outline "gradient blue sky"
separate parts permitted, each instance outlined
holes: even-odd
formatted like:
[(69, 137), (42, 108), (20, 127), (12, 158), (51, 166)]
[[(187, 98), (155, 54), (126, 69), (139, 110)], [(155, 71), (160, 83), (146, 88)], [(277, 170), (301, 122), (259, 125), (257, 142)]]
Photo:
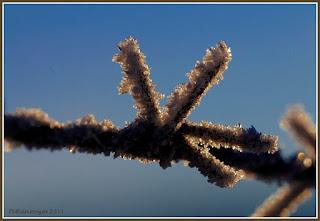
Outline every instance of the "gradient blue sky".
[[(187, 72), (193, 68), (195, 61), (202, 58), (206, 48), (223, 39), (232, 49), (233, 58), (223, 80), (219, 85), (210, 90), (200, 105), (189, 118), (194, 121), (207, 120), (218, 123), (231, 124), (241, 123), (246, 127), (253, 125), (261, 132), (280, 135), (280, 145), (286, 155), (300, 148), (279, 127), (279, 121), (289, 104), (302, 103), (315, 122), (316, 106), (316, 39), (315, 35), (316, 5), (142, 5), (5, 5), (5, 112), (12, 112), (19, 107), (38, 107), (49, 113), (49, 116), (60, 121), (73, 120), (92, 112), (98, 120), (109, 118), (119, 127), (136, 116), (132, 98), (127, 95), (118, 95), (117, 88), (122, 76), (119, 66), (110, 60), (117, 51), (117, 43), (130, 35), (137, 38), (151, 68), (151, 76), (159, 91), (168, 95), (176, 84), (185, 82)], [(241, 181), (234, 189), (222, 189), (206, 182), (205, 178), (194, 169), (186, 168), (180, 163), (163, 171), (157, 164), (143, 165), (137, 162), (108, 158), (97, 155), (71, 154), (67, 151), (54, 152), (46, 151), (28, 151), (22, 149), (5, 154), (5, 214), (9, 216), (8, 209), (64, 209), (64, 216), (247, 216), (277, 188), (274, 184), (270, 185), (255, 181)], [(312, 199), (301, 206), (294, 216), (315, 216), (315, 198), (314, 193)]]

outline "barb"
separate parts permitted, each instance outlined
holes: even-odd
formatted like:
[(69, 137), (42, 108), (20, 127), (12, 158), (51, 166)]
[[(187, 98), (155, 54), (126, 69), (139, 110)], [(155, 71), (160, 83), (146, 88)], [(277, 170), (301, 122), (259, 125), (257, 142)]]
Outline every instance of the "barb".
[(298, 183), (292, 183), (278, 189), (276, 193), (272, 195), (252, 214), (252, 217), (274, 217), (281, 216), (286, 217), (295, 212), (298, 206), (306, 200), (311, 197), (311, 191), (308, 185), (304, 183), (296, 182)]
[(215, 48), (211, 47), (212, 48), (207, 49), (206, 53), (201, 62), (197, 62), (193, 70), (188, 73), (189, 81), (184, 84), (177, 86), (174, 92), (169, 96), (167, 104), (164, 109), (164, 124), (168, 126), (169, 130), (177, 130), (182, 124), (194, 108), (199, 104), (201, 99), (211, 87), (219, 83), (220, 80), (223, 79), (223, 74), (225, 70), (226, 70), (231, 59), (231, 51), (223, 41), (220, 41)]
[(241, 170), (244, 172), (246, 178), (251, 178), (260, 180), (268, 183), (273, 182), (280, 184), (286, 182), (297, 181), (302, 180), (310, 182), (315, 182), (315, 165), (308, 165), (303, 163), (305, 159), (301, 155), (301, 153), (296, 154), (286, 159), (282, 157), (280, 151), (273, 154), (263, 153), (258, 153), (239, 152), (239, 151), (221, 147), (218, 149), (213, 147), (209, 148), (209, 152), (218, 159), (222, 161), (226, 164), (236, 169)]
[(316, 148), (315, 150), (316, 142), (316, 132), (315, 127), (308, 114), (304, 112), (303, 107), (300, 105), (296, 105), (292, 107), (287, 111), (287, 112), (280, 123), (280, 126), (289, 132), (296, 141), (299, 144), (304, 148), (308, 155), (313, 160), (315, 160), (315, 156)]
[(208, 182), (215, 183), (219, 186), (224, 186), (233, 187), (239, 180), (243, 178), (243, 174), (241, 170), (236, 171), (235, 169), (225, 164), (209, 153), (208, 149), (204, 148), (199, 148), (199, 146), (194, 144), (193, 138), (186, 136), (185, 138), (191, 152), (191, 153), (188, 159), (189, 160), (188, 165), (191, 167), (197, 167), (200, 172), (205, 176), (208, 177)]
[(264, 152), (273, 153), (278, 150), (278, 137), (276, 136), (267, 135), (257, 132), (253, 126), (249, 129), (245, 129), (240, 126), (231, 127), (219, 124), (213, 124), (209, 122), (203, 121), (199, 123), (194, 123), (187, 121), (181, 126), (180, 131), (181, 133), (200, 139), (195, 139), (197, 142), (219, 148), (221, 146), (234, 149), (241, 151), (254, 152)]
[(298, 182), (291, 182), (286, 186), (281, 188), (262, 205), (257, 209), (253, 216), (287, 216), (291, 213), (306, 199), (310, 197), (310, 187), (315, 186), (316, 168), (315, 158), (316, 146), (316, 139), (315, 128), (309, 116), (306, 114), (301, 106), (292, 106), (287, 112), (287, 113), (281, 122), (281, 126), (290, 131), (297, 142), (303, 145), (307, 153), (307, 157), (302, 153), (297, 154), (297, 159), (302, 168), (311, 168), (304, 170), (309, 172), (309, 177), (312, 179), (302, 179)]
[(118, 47), (121, 52), (113, 57), (113, 61), (119, 63), (124, 73), (124, 77), (118, 88), (120, 94), (126, 93), (130, 93), (136, 101), (136, 107), (138, 111), (137, 118), (147, 121), (154, 124), (160, 124), (160, 99), (163, 97), (155, 91), (155, 86), (150, 78), (150, 68), (146, 65), (145, 58), (144, 54), (140, 50), (137, 40), (131, 37), (119, 43)]

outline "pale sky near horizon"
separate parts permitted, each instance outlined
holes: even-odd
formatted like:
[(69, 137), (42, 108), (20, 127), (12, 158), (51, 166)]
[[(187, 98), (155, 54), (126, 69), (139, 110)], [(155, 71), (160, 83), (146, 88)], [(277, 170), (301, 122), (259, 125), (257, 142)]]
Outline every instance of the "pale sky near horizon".
[[(5, 67), (4, 80), (5, 112), (13, 112), (20, 107), (38, 107), (47, 112), (51, 118), (61, 121), (74, 120), (92, 112), (98, 120), (109, 119), (120, 127), (135, 117), (134, 103), (130, 95), (118, 95), (117, 87), (123, 75), (118, 64), (112, 62), (111, 58), (118, 50), (116, 46), (120, 41), (129, 36), (137, 38), (151, 68), (151, 76), (159, 92), (169, 95), (175, 85), (187, 81), (185, 75), (204, 54), (206, 49), (223, 39), (231, 48), (233, 57), (229, 67), (219, 85), (210, 90), (189, 118), (194, 121), (208, 120), (213, 122), (232, 125), (240, 123), (245, 127), (253, 126), (259, 131), (280, 136), (280, 147), (286, 155), (300, 149), (279, 126), (279, 121), (290, 104), (302, 103), (315, 123), (316, 112), (316, 6), (311, 4), (243, 5), (239, 4), (175, 5), (74, 5), (6, 4), (4, 18)], [(18, 150), (5, 154), (5, 215), (9, 215), (9, 209), (63, 209), (66, 216), (247, 216), (272, 193), (278, 188), (275, 184), (267, 184), (257, 181), (242, 181), (232, 189), (222, 189), (211, 184), (196, 170), (184, 167), (182, 162), (165, 170), (155, 164), (147, 165), (100, 155), (70, 154), (67, 150), (56, 152)], [(315, 216), (315, 193), (312, 198), (300, 207), (294, 215), (299, 216)]]

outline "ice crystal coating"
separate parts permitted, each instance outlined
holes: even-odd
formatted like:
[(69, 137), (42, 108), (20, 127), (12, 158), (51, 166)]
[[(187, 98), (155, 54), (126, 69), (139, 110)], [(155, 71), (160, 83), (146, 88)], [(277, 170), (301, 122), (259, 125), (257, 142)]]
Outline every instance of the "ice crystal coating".
[(208, 149), (199, 147), (196, 142), (194, 142), (192, 137), (185, 136), (185, 138), (189, 144), (191, 149), (195, 154), (189, 162), (188, 165), (192, 167), (196, 166), (201, 173), (208, 178), (208, 182), (215, 183), (219, 186), (226, 186), (231, 187), (241, 179), (243, 178), (243, 174), (241, 170), (237, 171), (233, 168), (225, 164), (209, 153)]
[(278, 137), (275, 136), (262, 134), (256, 131), (256, 130), (253, 126), (249, 129), (245, 129), (239, 126), (232, 127), (219, 124), (214, 124), (210, 122), (203, 121), (199, 123), (195, 123), (187, 121), (181, 128), (182, 133), (189, 135), (194, 137), (194, 139), (198, 138), (197, 142), (212, 146), (218, 148), (221, 146), (236, 149), (240, 151), (257, 152), (266, 152), (273, 153), (278, 150)]
[[(107, 121), (97, 122), (94, 116), (91, 114), (77, 120), (74, 123), (70, 122), (65, 124), (49, 118), (48, 114), (39, 109), (26, 109), (17, 109), (16, 113), (5, 114), (5, 138), (7, 142), (12, 143), (16, 146), (24, 144), (31, 150), (33, 147), (44, 148), (50, 147), (51, 150), (57, 149), (61, 149), (64, 147), (94, 145), (103, 147), (112, 145), (112, 141), (111, 138), (117, 133), (118, 129), (113, 125), (111, 121)], [(100, 137), (104, 136), (103, 140), (109, 139), (108, 142), (102, 142), (96, 136)], [(80, 148), (73, 148), (74, 152)]]

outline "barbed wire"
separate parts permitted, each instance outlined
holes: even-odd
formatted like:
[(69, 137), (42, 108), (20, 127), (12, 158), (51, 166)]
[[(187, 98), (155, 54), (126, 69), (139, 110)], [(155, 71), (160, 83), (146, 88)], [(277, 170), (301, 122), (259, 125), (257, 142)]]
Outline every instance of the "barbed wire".
[(27, 149), (40, 149), (59, 150), (67, 148), (71, 152), (99, 154), (133, 160), (138, 160), (143, 163), (156, 162), (164, 169), (171, 166), (172, 162), (184, 161), (185, 165), (197, 168), (201, 174), (208, 178), (208, 181), (222, 187), (233, 187), (240, 179), (251, 178), (288, 185), (280, 188), (279, 192), (254, 213), (253, 216), (280, 216), (289, 215), (315, 185), (315, 129), (310, 120), (300, 107), (294, 107), (284, 119), (282, 125), (291, 132), (306, 148), (306, 154), (297, 153), (287, 159), (283, 158), (278, 147), (278, 137), (257, 132), (253, 126), (247, 129), (243, 128), (239, 125), (229, 126), (204, 121), (197, 123), (186, 120), (190, 114), (200, 102), (205, 93), (220, 81), (231, 60), (231, 51), (224, 42), (220, 42), (214, 47), (208, 48), (202, 60), (197, 62), (195, 66), (188, 74), (188, 82), (177, 86), (169, 97), (168, 102), (164, 107), (160, 107), (160, 100), (164, 96), (157, 92), (150, 76), (150, 69), (136, 39), (129, 37), (118, 45), (119, 53), (113, 57), (113, 61), (120, 63), (124, 76), (118, 89), (120, 93), (130, 93), (135, 100), (137, 112), (136, 119), (123, 128), (118, 128), (109, 120), (97, 122), (94, 116), (90, 114), (73, 122), (62, 123), (50, 118), (48, 114), (39, 109), (19, 109), (14, 113), (7, 113), (4, 117), (4, 132), (7, 151), (24, 145)]

